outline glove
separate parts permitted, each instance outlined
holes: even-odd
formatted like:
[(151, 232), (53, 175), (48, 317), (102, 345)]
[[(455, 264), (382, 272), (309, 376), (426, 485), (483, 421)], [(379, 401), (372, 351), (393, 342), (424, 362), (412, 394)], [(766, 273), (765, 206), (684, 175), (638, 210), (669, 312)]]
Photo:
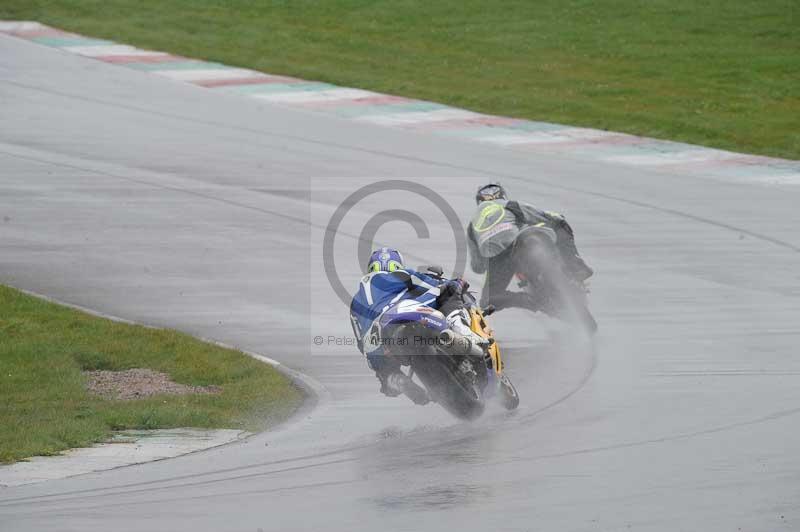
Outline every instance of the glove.
[(454, 280), (449, 280), (439, 285), (439, 294), (436, 299), (436, 304), (440, 307), (444, 305), (450, 299), (455, 296), (461, 296), (462, 291), (464, 288), (464, 281), (460, 279), (452, 279)]
[(448, 280), (439, 287), (440, 291), (440, 297), (445, 297), (453, 295), (459, 295), (468, 289), (470, 283), (460, 278)]

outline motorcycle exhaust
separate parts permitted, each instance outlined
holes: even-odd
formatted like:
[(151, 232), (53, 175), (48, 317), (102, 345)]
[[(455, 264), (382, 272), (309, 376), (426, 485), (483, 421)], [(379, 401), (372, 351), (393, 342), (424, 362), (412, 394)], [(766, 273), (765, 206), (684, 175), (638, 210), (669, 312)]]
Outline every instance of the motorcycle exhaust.
[(455, 332), (451, 329), (446, 329), (439, 334), (439, 345), (444, 351), (451, 355), (483, 356), (484, 352), (480, 345), (473, 341), (472, 339)]
[(439, 341), (440, 345), (451, 346), (455, 340), (455, 334), (451, 329), (447, 329), (442, 331), (439, 335)]

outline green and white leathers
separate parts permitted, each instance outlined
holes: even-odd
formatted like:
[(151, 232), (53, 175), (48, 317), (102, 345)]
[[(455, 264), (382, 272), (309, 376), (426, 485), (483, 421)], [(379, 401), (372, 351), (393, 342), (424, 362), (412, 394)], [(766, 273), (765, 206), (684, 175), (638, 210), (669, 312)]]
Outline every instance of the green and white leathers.
[(503, 199), (497, 199), (480, 203), (470, 223), (474, 238), (474, 243), (480, 256), (484, 258), (495, 257), (510, 247), (516, 239), (520, 231), (515, 215), (505, 208), (507, 201)]

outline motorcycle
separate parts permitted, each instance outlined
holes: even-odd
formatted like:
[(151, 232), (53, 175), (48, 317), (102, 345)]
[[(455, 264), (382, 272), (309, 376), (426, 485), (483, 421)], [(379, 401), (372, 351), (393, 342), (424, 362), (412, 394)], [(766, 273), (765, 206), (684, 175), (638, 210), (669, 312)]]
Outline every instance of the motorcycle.
[[(372, 339), (383, 343), (386, 355), (395, 357), (402, 366), (409, 366), (408, 379), (418, 378), (427, 392), (429, 399), (439, 404), (454, 416), (461, 419), (472, 420), (481, 416), (488, 400), (497, 397), (506, 409), (513, 410), (519, 405), (519, 397), (513, 384), (505, 373), (499, 346), (485, 318), (493, 312), (493, 308), (481, 309), (472, 293), (465, 291), (455, 297), (461, 297), (460, 321), (467, 329), (458, 330), (440, 311), (411, 299), (400, 302), (383, 313), (379, 320), (379, 327), (384, 339)], [(441, 268), (429, 267), (428, 272), (441, 276)]]
[(585, 284), (574, 279), (565, 272), (560, 254), (555, 244), (555, 235), (551, 229), (540, 225), (523, 228), (514, 242), (512, 252), (512, 259), (518, 283), (546, 314), (583, 326), (586, 331), (593, 335), (599, 326), (588, 307), (587, 290)]

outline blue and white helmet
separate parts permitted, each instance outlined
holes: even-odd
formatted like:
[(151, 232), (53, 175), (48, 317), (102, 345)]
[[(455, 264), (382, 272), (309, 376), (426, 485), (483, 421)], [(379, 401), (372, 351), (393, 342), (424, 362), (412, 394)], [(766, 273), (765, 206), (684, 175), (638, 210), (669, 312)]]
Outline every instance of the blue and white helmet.
[(368, 261), (367, 270), (369, 273), (382, 271), (391, 272), (404, 269), (404, 263), (403, 258), (399, 251), (386, 247), (382, 247), (372, 253)]

